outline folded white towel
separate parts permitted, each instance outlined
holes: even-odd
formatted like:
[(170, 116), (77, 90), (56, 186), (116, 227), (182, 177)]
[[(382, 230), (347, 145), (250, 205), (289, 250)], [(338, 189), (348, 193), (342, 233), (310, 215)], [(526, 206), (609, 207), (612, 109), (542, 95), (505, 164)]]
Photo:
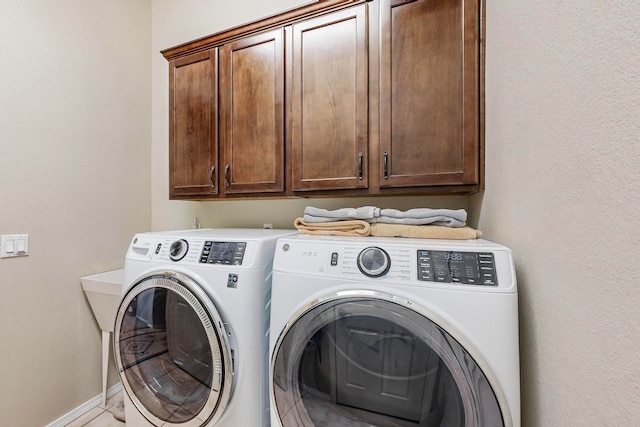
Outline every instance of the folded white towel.
[(435, 225), (451, 227), (463, 227), (466, 225), (467, 213), (464, 209), (458, 209), (456, 210), (444, 209), (417, 208), (405, 211), (401, 211), (394, 209), (381, 209), (379, 217), (374, 221), (380, 223), (395, 224), (418, 225)]
[(343, 208), (335, 210), (328, 210), (309, 206), (305, 208), (303, 220), (308, 223), (332, 222), (342, 220), (364, 220), (370, 222), (375, 222), (374, 220), (380, 213), (380, 209), (376, 207), (367, 206), (356, 208)]

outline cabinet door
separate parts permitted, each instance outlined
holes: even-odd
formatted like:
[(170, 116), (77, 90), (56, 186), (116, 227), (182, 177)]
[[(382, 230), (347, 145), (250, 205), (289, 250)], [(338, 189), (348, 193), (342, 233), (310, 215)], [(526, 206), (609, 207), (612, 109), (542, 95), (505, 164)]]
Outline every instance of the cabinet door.
[(225, 193), (284, 192), (284, 59), (283, 28), (263, 34), (243, 38), (222, 47), (220, 60), (221, 72), (220, 88), (221, 92), (221, 112), (224, 117), (223, 121), (222, 144), (224, 150), (222, 157), (224, 168), (221, 172)]
[(380, 105), (380, 187), (399, 187), (468, 184), (479, 183), (479, 12), (477, 0), (381, 0)]
[(170, 198), (184, 198), (205, 197), (217, 194), (218, 190), (216, 183), (218, 123), (217, 110), (217, 49), (194, 54), (170, 61), (169, 84), (169, 128), (169, 164)]
[(292, 94), (292, 138), (291, 143), (292, 187), (294, 191), (367, 188), (368, 105), (367, 86), (367, 38), (366, 5), (362, 5), (332, 13), (293, 25)]

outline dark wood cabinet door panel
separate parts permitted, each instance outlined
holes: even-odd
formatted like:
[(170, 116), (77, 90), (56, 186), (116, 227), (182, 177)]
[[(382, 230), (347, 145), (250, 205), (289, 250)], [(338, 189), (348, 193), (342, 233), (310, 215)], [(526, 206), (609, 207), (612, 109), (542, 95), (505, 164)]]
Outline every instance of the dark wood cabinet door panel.
[(216, 74), (217, 66), (216, 49), (194, 54), (170, 62), (170, 118), (169, 122), (170, 140), (169, 159), (170, 197), (193, 196), (206, 196), (218, 194), (218, 187), (216, 183), (218, 122)]
[(292, 140), (291, 158), (293, 191), (367, 188), (368, 104), (367, 35), (366, 4), (354, 7), (315, 18), (293, 25), (292, 92)]
[(224, 116), (223, 123), (222, 146), (224, 150), (222, 156), (224, 167), (221, 173), (225, 193), (284, 192), (284, 57), (283, 30), (279, 29), (263, 34), (244, 38), (222, 47), (220, 56), (221, 76), (221, 110)]
[(477, 0), (381, 0), (380, 105), (380, 187), (400, 187), (478, 183), (479, 143), (479, 44), (478, 37), (479, 15)]

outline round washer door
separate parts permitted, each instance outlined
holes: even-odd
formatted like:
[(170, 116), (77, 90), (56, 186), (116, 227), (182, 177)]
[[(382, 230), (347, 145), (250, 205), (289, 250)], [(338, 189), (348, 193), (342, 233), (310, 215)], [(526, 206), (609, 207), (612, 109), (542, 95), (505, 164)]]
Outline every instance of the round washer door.
[(472, 357), (451, 335), (423, 314), (419, 313), (415, 304), (384, 293), (361, 291), (339, 293), (315, 302), (289, 322), (277, 341), (272, 357), (272, 373), (271, 398), (278, 418), (283, 427), (333, 427), (338, 426), (367, 427), (440, 426), (445, 427), (504, 427), (505, 423), (495, 393), (485, 374)]
[(138, 410), (152, 423), (157, 426), (200, 427), (219, 418), (228, 404), (232, 390), (232, 353), (222, 320), (215, 307), (203, 290), (191, 279), (185, 275), (173, 272), (164, 272), (143, 277), (125, 295), (118, 310), (114, 331), (114, 349), (117, 368), (125, 390)]

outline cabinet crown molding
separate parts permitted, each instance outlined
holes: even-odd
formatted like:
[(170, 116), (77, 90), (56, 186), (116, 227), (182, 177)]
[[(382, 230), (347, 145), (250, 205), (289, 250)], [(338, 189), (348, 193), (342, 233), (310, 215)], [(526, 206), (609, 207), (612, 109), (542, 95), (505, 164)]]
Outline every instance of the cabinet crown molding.
[(365, 3), (373, 0), (317, 0), (312, 3), (272, 15), (264, 18), (240, 25), (172, 47), (162, 50), (161, 54), (169, 61), (194, 53), (207, 50), (216, 47), (245, 36), (290, 24), (297, 21), (360, 3)]

